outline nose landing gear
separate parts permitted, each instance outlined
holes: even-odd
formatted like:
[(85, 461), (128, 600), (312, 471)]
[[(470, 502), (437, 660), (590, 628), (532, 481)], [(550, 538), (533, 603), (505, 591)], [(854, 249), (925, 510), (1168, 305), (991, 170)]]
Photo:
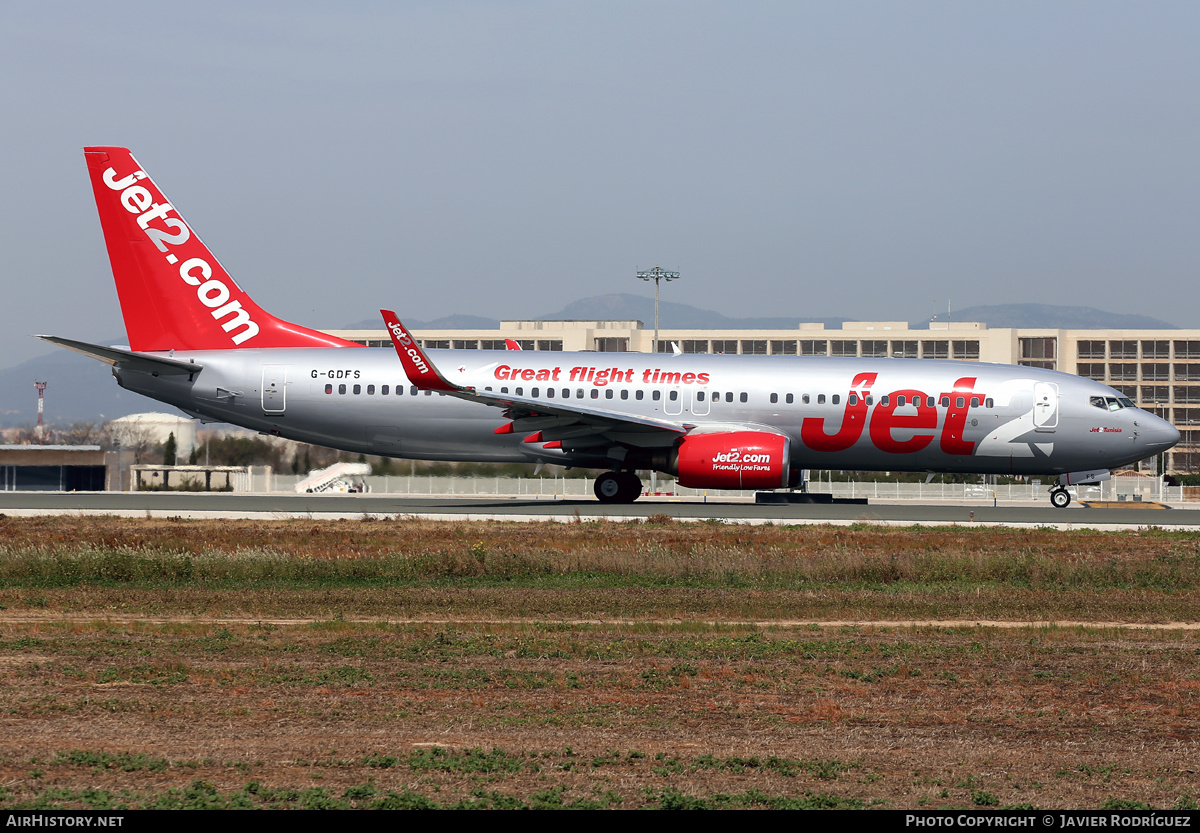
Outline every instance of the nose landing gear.
[(1050, 499), (1053, 506), (1057, 508), (1066, 508), (1071, 502), (1071, 494), (1065, 489), (1060, 486), (1053, 488), (1050, 492)]

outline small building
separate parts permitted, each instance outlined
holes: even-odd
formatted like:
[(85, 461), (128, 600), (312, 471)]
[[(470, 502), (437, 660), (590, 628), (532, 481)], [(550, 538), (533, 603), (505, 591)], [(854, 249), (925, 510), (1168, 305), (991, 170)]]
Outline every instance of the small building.
[(99, 445), (0, 445), (0, 491), (100, 491), (119, 487), (119, 462), (117, 452), (103, 450)]

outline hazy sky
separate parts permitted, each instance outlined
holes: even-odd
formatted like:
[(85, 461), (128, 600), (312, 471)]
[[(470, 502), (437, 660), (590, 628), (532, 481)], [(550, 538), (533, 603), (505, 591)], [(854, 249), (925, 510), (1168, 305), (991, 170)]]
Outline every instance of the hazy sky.
[(637, 2), (113, 3), (8, 3), (0, 20), (0, 135), (9, 158), (0, 192), (4, 288), (1, 367), (45, 351), (34, 331), (99, 340), (124, 333), (81, 150), (88, 144), (127, 145), (237, 280), (268, 310), (306, 325), (333, 327), (370, 317), (383, 305), (420, 320), (458, 312), (530, 318), (591, 294), (651, 291), (634, 270), (660, 264), (684, 272), (663, 297), (740, 316), (785, 315), (917, 320), (953, 306), (1014, 302), (1080, 304), (1200, 327), (1196, 285), (1200, 250), (1200, 4), (1193, 2)]

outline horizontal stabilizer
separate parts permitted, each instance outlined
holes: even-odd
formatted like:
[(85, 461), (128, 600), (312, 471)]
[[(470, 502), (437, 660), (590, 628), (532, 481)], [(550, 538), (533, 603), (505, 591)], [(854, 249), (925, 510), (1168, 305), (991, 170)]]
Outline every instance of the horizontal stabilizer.
[(202, 365), (192, 362), (187, 362), (161, 356), (137, 353), (113, 347), (105, 347), (75, 340), (46, 335), (36, 335), (35, 337), (47, 342), (58, 345), (114, 366), (157, 375), (191, 375), (202, 369)]

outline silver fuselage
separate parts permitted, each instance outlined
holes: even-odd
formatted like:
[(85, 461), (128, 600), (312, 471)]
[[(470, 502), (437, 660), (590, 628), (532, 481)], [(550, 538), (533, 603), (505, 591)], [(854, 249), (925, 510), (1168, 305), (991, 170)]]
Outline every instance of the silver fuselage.
[[(453, 384), (541, 399), (558, 407), (580, 406), (669, 421), (699, 432), (756, 428), (789, 435), (793, 468), (957, 472), (1044, 475), (1121, 466), (1152, 456), (1178, 443), (1179, 431), (1163, 420), (1134, 406), (1111, 410), (1092, 403), (1121, 395), (1101, 383), (1045, 369), (952, 361), (803, 357), (435, 350), (429, 355)], [(172, 353), (171, 357), (203, 367), (193, 377), (148, 374), (124, 368), (113, 371), (123, 387), (170, 404), (207, 421), (226, 422), (286, 438), (368, 454), (438, 461), (547, 462), (586, 467), (610, 467), (603, 450), (548, 450), (516, 433), (495, 433), (507, 421), (501, 408), (413, 388), (392, 349), (316, 348), (240, 349)]]

